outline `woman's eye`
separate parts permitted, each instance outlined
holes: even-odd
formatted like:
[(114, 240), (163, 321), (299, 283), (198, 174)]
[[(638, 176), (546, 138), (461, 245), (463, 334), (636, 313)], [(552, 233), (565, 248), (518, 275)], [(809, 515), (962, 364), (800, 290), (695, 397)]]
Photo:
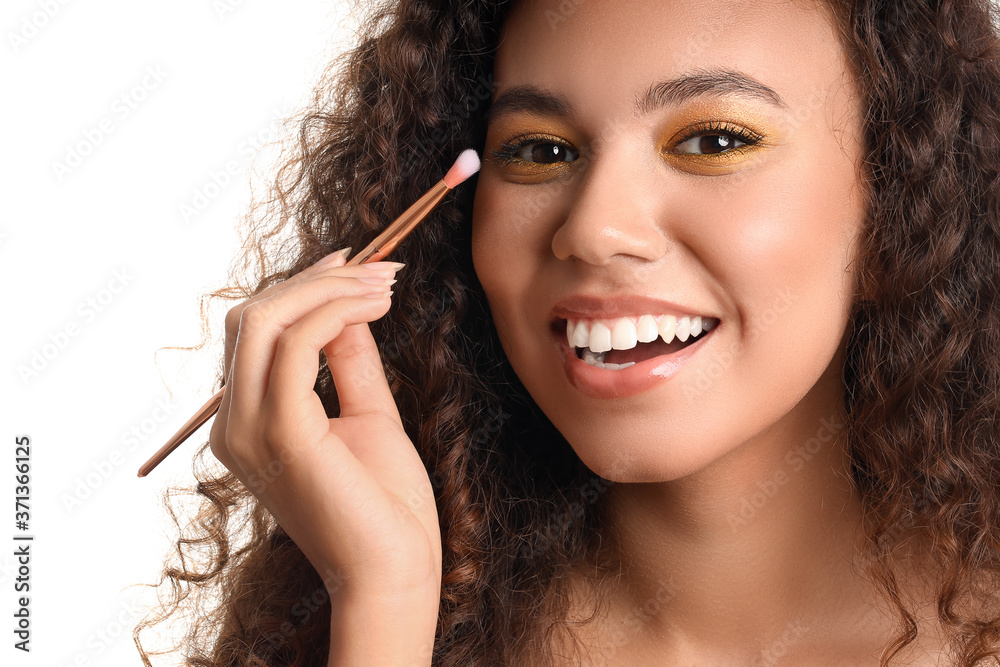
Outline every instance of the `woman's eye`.
[(748, 145), (748, 143), (736, 137), (724, 134), (701, 134), (690, 138), (677, 145), (674, 152), (694, 154), (719, 154), (743, 146)]
[(536, 164), (552, 164), (575, 161), (579, 156), (578, 152), (564, 145), (548, 141), (529, 140), (511, 144), (507, 143), (500, 146), (498, 150), (494, 152), (494, 157), (503, 162), (518, 162)]
[(561, 145), (549, 143), (538, 143), (531, 144), (521, 149), (517, 155), (526, 161), (533, 161), (541, 163), (552, 163), (560, 161), (574, 161), (578, 156), (575, 152)]

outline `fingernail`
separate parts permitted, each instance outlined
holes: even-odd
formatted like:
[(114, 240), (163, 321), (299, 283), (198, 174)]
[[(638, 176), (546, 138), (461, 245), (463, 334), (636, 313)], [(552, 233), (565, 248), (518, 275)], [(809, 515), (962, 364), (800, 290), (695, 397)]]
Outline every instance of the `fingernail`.
[(389, 297), (394, 293), (390, 290), (385, 292), (368, 294), (364, 295), (366, 299), (367, 298), (376, 299), (381, 299)]
[(360, 277), (356, 279), (366, 284), (386, 286), (387, 287), (397, 282), (396, 280), (388, 277)]
[(335, 261), (341, 259), (345, 261), (345, 263), (352, 249), (348, 247), (343, 249), (335, 251), (317, 261), (313, 266), (316, 268), (320, 268), (329, 265)]
[(361, 264), (361, 266), (365, 267), (370, 270), (390, 270), (394, 272), (397, 271), (405, 266), (405, 264), (394, 262), (379, 261), (381, 262), (374, 262)]

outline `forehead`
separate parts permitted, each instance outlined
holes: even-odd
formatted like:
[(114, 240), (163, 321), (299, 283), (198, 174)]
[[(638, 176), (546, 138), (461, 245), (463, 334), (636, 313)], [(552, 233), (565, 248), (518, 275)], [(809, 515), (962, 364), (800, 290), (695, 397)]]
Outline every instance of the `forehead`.
[(595, 111), (635, 113), (652, 84), (694, 72), (734, 72), (773, 91), (791, 108), (814, 105), (817, 99), (825, 99), (833, 87), (842, 86), (848, 71), (832, 15), (824, 3), (786, 0), (630, 0), (626, 2), (606, 0), (520, 0), (510, 12), (503, 29), (495, 63), (496, 94), (523, 84), (558, 93), (569, 100), (585, 101), (587, 107)]

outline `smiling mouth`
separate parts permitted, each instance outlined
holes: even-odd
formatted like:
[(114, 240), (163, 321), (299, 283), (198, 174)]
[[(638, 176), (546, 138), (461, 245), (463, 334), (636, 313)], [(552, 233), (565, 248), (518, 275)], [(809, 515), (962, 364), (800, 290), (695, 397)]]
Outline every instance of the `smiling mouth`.
[(640, 362), (679, 351), (704, 337), (720, 323), (718, 319), (698, 316), (643, 315), (609, 320), (559, 320), (553, 325), (564, 331), (569, 347), (575, 351), (577, 357), (589, 365), (608, 370), (622, 370)]

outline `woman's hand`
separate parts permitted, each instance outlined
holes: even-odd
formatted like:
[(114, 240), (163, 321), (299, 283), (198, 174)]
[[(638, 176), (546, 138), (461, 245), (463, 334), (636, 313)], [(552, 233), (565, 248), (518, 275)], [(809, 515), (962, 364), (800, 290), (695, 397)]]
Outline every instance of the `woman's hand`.
[[(441, 538), (431, 485), (423, 464), (403, 428), (367, 323), (385, 315), (390, 305), (390, 286), (400, 265), (385, 262), (346, 267), (344, 253), (335, 253), (287, 280), (269, 288), (229, 311), (226, 320), (225, 391), (209, 440), (213, 454), (245, 484), (297, 544), (327, 584), (332, 599), (365, 600), (366, 609), (378, 610), (377, 604), (426, 600), (436, 612), (441, 580)], [(341, 407), (340, 417), (329, 419), (315, 390), (320, 348), (325, 351)]]

